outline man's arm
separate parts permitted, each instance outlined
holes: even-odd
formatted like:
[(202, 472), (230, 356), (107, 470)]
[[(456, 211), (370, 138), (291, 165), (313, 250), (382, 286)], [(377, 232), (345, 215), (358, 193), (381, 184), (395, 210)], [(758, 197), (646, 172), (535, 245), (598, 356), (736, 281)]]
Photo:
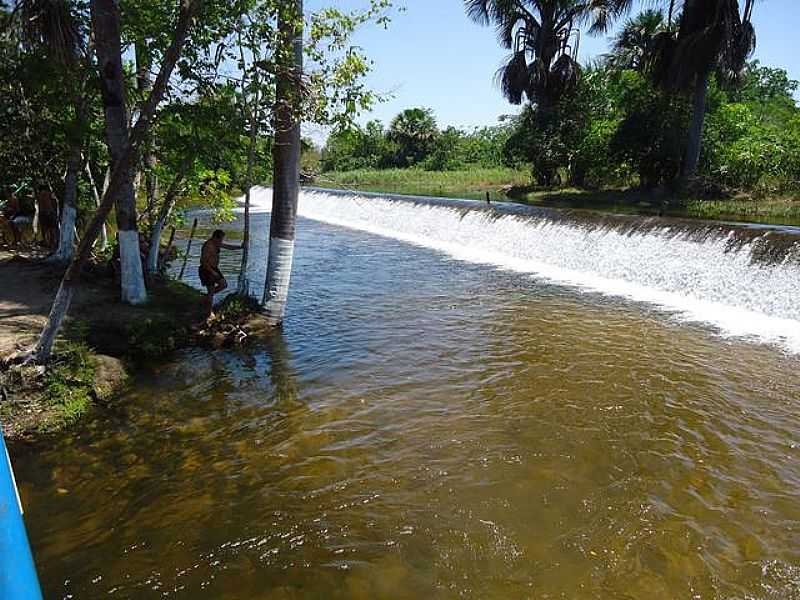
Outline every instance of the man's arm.
[(235, 245), (223, 243), (221, 245), (224, 249), (233, 250), (243, 250), (244, 248), (244, 244), (236, 245)]

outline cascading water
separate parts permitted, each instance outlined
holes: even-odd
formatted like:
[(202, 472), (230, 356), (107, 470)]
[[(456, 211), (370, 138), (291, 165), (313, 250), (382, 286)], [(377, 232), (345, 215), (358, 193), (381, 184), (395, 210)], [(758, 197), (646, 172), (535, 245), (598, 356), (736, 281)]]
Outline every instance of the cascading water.
[[(489, 265), (532, 275), (585, 290), (651, 303), (686, 319), (714, 324), (726, 335), (742, 336), (779, 344), (791, 352), (800, 353), (800, 231), (789, 228), (773, 229), (714, 223), (610, 215), (573, 211), (553, 211), (508, 204), (488, 206), (478, 202), (306, 189), (300, 197), (299, 215), (313, 220), (367, 232), (442, 251), (456, 259)], [(256, 209), (269, 210), (271, 190), (258, 188), (252, 199)]]

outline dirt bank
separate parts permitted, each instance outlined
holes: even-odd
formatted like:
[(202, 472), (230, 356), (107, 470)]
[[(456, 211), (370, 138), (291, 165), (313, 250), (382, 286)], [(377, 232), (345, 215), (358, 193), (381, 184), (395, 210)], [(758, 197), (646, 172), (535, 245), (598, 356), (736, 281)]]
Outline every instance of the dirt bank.
[[(254, 302), (231, 296), (216, 310), (219, 316), (211, 325), (198, 328), (203, 316), (200, 291), (171, 279), (151, 282), (148, 305), (136, 307), (120, 303), (118, 288), (102, 265), (91, 265), (86, 270), (55, 348), (54, 359), (48, 367), (0, 367), (0, 419), (8, 439), (31, 438), (41, 433), (61, 429), (75, 422), (94, 404), (105, 402), (118, 393), (138, 366), (162, 358), (176, 349), (192, 344), (216, 348), (253, 342), (270, 334), (271, 328)], [(62, 274), (61, 270), (45, 263), (35, 254), (12, 255), (0, 249), (0, 361), (34, 344), (44, 325)]]

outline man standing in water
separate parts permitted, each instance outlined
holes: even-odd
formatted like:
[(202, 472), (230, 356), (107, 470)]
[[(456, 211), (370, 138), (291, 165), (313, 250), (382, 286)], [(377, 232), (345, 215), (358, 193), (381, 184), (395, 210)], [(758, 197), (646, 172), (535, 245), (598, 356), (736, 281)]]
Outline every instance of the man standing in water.
[(199, 276), (202, 284), (207, 290), (207, 294), (204, 300), (205, 315), (207, 319), (213, 317), (213, 296), (227, 288), (227, 282), (219, 269), (219, 257), (221, 249), (238, 250), (243, 249), (244, 245), (232, 245), (224, 243), (225, 231), (217, 229), (207, 241), (202, 246), (199, 272)]

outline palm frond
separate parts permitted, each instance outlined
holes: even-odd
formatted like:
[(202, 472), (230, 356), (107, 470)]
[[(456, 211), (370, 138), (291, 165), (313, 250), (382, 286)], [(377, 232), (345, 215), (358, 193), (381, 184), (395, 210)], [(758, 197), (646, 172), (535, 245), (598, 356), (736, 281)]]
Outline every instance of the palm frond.
[(511, 56), (507, 63), (498, 70), (495, 76), (496, 81), (499, 86), (504, 97), (512, 104), (517, 105), (521, 104), (524, 96), (529, 91), (529, 85), (528, 66), (524, 50), (515, 53)]

